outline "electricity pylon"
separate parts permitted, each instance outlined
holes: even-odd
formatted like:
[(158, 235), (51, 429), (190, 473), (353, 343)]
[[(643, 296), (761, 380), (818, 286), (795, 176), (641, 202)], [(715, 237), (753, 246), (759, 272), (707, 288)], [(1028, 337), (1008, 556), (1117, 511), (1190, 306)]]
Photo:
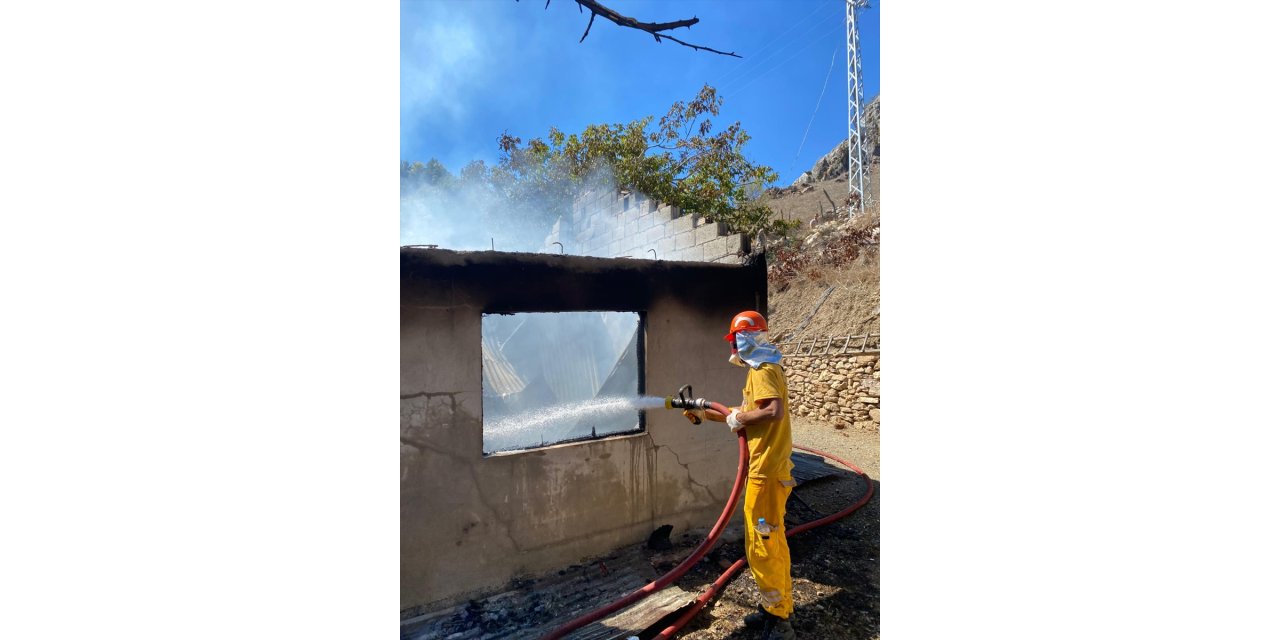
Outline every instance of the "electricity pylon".
[(855, 206), (850, 208), (850, 218), (864, 210), (863, 130), (862, 115), (863, 85), (857, 21), (857, 11), (868, 6), (868, 0), (846, 0), (847, 61), (848, 65), (848, 168), (849, 194), (857, 193)]

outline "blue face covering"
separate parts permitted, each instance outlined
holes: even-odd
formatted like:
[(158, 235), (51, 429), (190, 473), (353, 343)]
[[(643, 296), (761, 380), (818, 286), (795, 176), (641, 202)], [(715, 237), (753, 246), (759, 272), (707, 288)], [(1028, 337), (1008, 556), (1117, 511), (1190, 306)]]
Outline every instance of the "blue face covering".
[(735, 334), (736, 344), (738, 351), (730, 357), (730, 362), (739, 366), (749, 366), (754, 369), (758, 369), (765, 363), (782, 364), (782, 355), (780, 350), (765, 339), (764, 332), (740, 331)]

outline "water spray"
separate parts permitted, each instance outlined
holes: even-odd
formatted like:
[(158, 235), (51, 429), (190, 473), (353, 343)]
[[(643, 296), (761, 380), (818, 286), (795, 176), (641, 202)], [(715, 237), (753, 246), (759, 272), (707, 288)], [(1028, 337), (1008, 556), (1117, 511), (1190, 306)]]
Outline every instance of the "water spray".
[[(738, 449), (738, 465), (735, 475), (735, 480), (722, 513), (705, 538), (685, 560), (662, 576), (625, 596), (571, 620), (543, 636), (540, 640), (556, 640), (575, 630), (600, 619), (664, 588), (686, 573), (709, 552), (725, 529), (743, 492), (747, 473), (749, 454), (744, 428), (736, 433)], [(692, 398), (692, 386), (686, 384), (679, 389), (675, 395), (663, 398), (665, 408), (691, 410), (712, 410), (727, 416), (731, 411), (722, 404), (701, 398)], [(698, 424), (702, 421), (695, 416), (694, 423)]]
[(484, 436), (485, 454), (496, 452), (529, 441), (531, 435), (551, 432), (554, 440), (561, 440), (564, 434), (555, 431), (556, 424), (573, 424), (590, 416), (609, 418), (631, 414), (637, 411), (662, 408), (665, 403), (665, 398), (653, 396), (608, 396), (545, 406), (523, 412), (503, 415), (486, 422)]

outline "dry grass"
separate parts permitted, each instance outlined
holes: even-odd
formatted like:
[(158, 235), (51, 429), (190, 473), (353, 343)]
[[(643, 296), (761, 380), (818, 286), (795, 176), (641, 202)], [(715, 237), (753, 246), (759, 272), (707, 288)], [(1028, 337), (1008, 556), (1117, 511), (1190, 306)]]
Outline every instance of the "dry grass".
[(831, 201), (839, 205), (848, 193), (848, 185), (845, 177), (815, 183), (793, 190), (787, 190), (777, 197), (766, 202), (784, 220), (808, 223), (821, 213), (829, 217), (832, 208)]
[[(878, 257), (864, 254), (863, 259), (847, 265), (816, 267), (789, 281), (770, 282), (769, 307), (770, 336), (773, 341), (788, 339), (845, 335), (858, 335), (880, 332), (880, 283)], [(800, 325), (813, 312), (813, 316), (801, 330), (797, 331)], [(823, 295), (829, 288), (832, 292), (822, 301)]]
[(782, 219), (801, 222), (804, 226), (787, 238), (774, 238), (770, 243), (769, 314), (770, 336), (775, 342), (790, 339), (878, 333), (880, 329), (879, 227), (880, 223), (880, 164), (877, 157), (870, 167), (865, 185), (866, 205), (864, 213), (837, 231), (826, 230), (821, 239), (806, 246), (805, 240), (814, 233), (815, 224), (847, 217), (848, 183), (844, 177), (778, 190), (767, 202)]
[[(879, 314), (880, 299), (879, 242), (880, 211), (878, 202), (869, 201), (866, 211), (851, 221), (800, 232), (787, 239), (779, 239), (770, 250), (769, 315), (771, 339), (778, 342), (790, 339), (878, 333), (880, 329)], [(834, 213), (842, 219), (847, 213), (847, 208), (840, 207)]]
[[(766, 202), (782, 220), (797, 221), (807, 225), (821, 214), (823, 220), (832, 219), (832, 201), (839, 207), (843, 204), (848, 194), (848, 182), (846, 177), (812, 183), (803, 187), (782, 189), (776, 197), (766, 198)], [(865, 185), (867, 209), (879, 208), (879, 164), (877, 163), (870, 168)]]

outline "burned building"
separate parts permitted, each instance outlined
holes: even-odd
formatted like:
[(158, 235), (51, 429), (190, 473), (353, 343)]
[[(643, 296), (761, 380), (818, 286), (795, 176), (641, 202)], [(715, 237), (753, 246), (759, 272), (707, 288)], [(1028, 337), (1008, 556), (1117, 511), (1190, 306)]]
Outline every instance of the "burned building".
[(721, 423), (692, 424), (654, 400), (690, 383), (698, 395), (735, 405), (741, 394), (741, 372), (727, 362), (728, 346), (721, 340), (730, 318), (742, 309), (766, 309), (766, 275), (762, 259), (743, 265), (555, 255), (401, 248), (401, 608), (443, 606), (504, 585), (513, 578), (550, 571), (646, 539), (654, 529), (668, 523), (678, 532), (712, 524), (730, 493), (737, 463), (736, 440)]

